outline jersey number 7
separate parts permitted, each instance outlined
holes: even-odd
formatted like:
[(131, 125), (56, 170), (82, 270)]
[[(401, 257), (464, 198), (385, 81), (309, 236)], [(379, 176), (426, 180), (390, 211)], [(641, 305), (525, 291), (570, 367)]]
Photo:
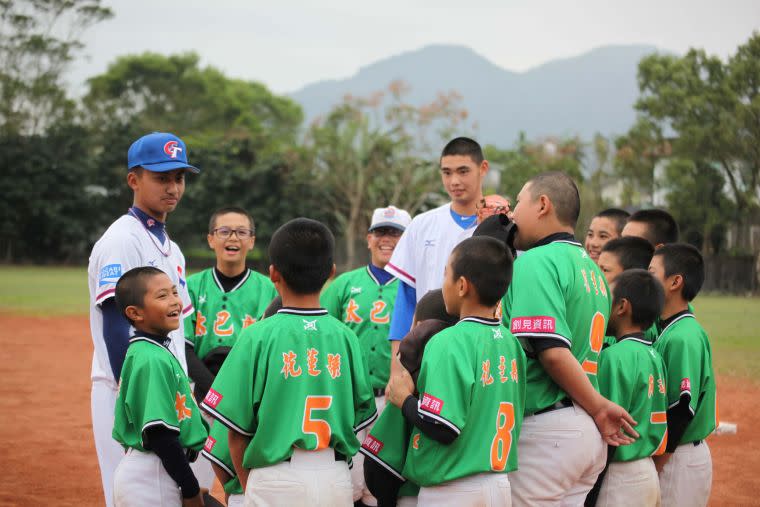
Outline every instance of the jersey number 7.
[(332, 396), (306, 396), (305, 406), (302, 424), (302, 431), (306, 434), (311, 434), (315, 436), (317, 441), (316, 448), (311, 450), (321, 450), (328, 447), (331, 439), (331, 427), (327, 421), (313, 417), (312, 411), (317, 410), (326, 410), (330, 408), (332, 401)]
[(513, 439), (512, 434), (515, 424), (515, 416), (513, 403), (507, 402), (501, 402), (499, 408), (496, 419), (496, 433), (492, 442), (490, 454), (491, 469), (495, 471), (503, 471), (506, 467)]

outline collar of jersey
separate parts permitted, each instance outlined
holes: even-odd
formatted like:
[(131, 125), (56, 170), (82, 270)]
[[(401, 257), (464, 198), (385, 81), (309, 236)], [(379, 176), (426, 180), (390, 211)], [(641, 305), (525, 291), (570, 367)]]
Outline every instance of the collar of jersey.
[(646, 339), (644, 332), (637, 332), (633, 333), (627, 334), (621, 337), (617, 342), (621, 342), (625, 340), (629, 340), (639, 342), (648, 345), (652, 345), (652, 342)]
[(665, 330), (678, 321), (688, 317), (694, 318), (694, 316), (688, 309), (677, 313), (667, 319), (661, 321), (662, 331), (660, 335), (665, 332)]
[(141, 341), (148, 341), (150, 342), (168, 349), (171, 342), (171, 338), (164, 336), (149, 333), (142, 331), (136, 331), (135, 333), (129, 341), (130, 344), (134, 342)]
[(573, 234), (565, 232), (558, 232), (547, 236), (535, 243), (531, 248), (534, 248), (547, 245), (554, 242), (559, 242), (571, 244), (577, 246), (583, 246), (575, 239)]
[(327, 315), (327, 310), (322, 308), (301, 308), (287, 307), (283, 307), (276, 312), (279, 314), (308, 315)]
[(485, 325), (492, 326), (499, 326), (499, 320), (494, 318), (492, 319), (480, 317), (472, 316), (468, 316), (463, 318), (458, 322), (473, 322)]
[(368, 264), (366, 268), (369, 275), (377, 285), (379, 285), (384, 286), (389, 284), (396, 280), (396, 276), (392, 276), (389, 280), (384, 283), (381, 283), (374, 274), (370, 265)]
[[(240, 279), (237, 284), (232, 287), (228, 292), (232, 292), (236, 290), (242, 286), (250, 276), (251, 270), (247, 267), (242, 274), (238, 275)], [(226, 293), (219, 276), (224, 276), (215, 266), (212, 270), (213, 277), (216, 284), (222, 293)], [(238, 277), (225, 277), (231, 280), (233, 280)]]

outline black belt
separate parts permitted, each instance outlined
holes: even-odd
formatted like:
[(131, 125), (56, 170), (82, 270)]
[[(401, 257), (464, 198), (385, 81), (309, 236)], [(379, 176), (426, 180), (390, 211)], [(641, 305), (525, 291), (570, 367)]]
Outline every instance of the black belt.
[[(337, 452), (339, 451), (334, 450), (335, 461), (342, 461), (346, 462), (347, 460), (345, 456), (341, 453)], [(283, 460), (285, 462), (290, 462), (291, 460), (291, 456)]]
[(386, 396), (385, 395), (385, 391), (386, 391), (385, 387), (381, 388), (374, 388), (373, 390), (375, 398), (376, 397)]
[(543, 409), (537, 411), (530, 415), (537, 415), (550, 412), (556, 410), (572, 407), (573, 405), (572, 400), (568, 398), (565, 398), (559, 401), (558, 401), (552, 405)]

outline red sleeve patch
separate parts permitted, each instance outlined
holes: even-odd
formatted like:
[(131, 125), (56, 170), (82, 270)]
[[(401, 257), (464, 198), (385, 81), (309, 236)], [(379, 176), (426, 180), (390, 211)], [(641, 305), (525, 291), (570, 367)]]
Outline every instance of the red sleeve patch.
[(204, 399), (203, 403), (210, 407), (215, 409), (221, 401), (223, 397), (221, 394), (212, 389), (210, 389), (206, 395)]
[(421, 408), (428, 412), (433, 414), (440, 415), (443, 405), (443, 401), (437, 398), (426, 393), (424, 393), (421, 403)]
[(382, 449), (384, 445), (383, 443), (372, 436), (369, 433), (362, 443), (362, 447), (366, 450), (377, 456)]
[(688, 378), (683, 378), (681, 381), (680, 391), (683, 392), (687, 391), (691, 391), (690, 383), (690, 379), (687, 377)]
[(213, 448), (216, 443), (216, 441), (213, 437), (209, 436), (208, 436), (203, 448), (206, 452), (211, 452)]
[(556, 321), (554, 317), (544, 316), (530, 316), (526, 317), (516, 317), (511, 320), (511, 333), (518, 333), (535, 332), (542, 333), (552, 333), (556, 332)]

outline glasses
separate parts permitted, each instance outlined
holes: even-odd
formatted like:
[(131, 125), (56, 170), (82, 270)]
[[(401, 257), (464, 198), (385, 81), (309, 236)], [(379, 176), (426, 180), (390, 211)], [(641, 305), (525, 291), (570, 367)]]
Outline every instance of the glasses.
[(233, 229), (226, 227), (219, 227), (211, 232), (221, 239), (226, 239), (230, 238), (233, 233), (236, 234), (237, 238), (241, 240), (247, 239), (253, 236), (255, 231), (248, 229), (240, 228), (242, 229)]
[(372, 230), (372, 234), (378, 238), (385, 236), (396, 237), (400, 237), (404, 232), (400, 230), (392, 227), (383, 227)]

